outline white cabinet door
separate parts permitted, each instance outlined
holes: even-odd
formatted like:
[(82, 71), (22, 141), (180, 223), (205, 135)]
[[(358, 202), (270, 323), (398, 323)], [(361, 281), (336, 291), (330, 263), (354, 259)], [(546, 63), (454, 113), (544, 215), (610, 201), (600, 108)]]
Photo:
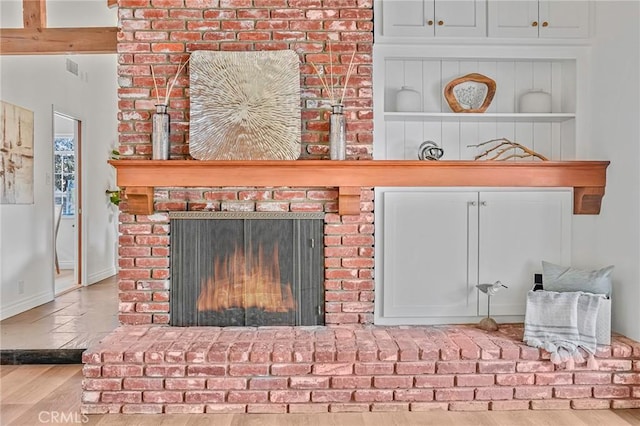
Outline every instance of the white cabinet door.
[[(570, 190), (563, 191), (542, 191), (480, 192), (479, 223), (479, 283), (492, 283), (498, 280), (509, 287), (497, 293), (491, 300), (491, 315), (524, 315), (525, 311), (526, 294), (533, 286), (534, 273), (541, 272), (541, 261), (545, 260), (560, 264), (570, 264), (572, 202), (572, 195)], [(480, 294), (480, 314), (485, 315), (487, 310), (486, 295)]]
[(435, 1), (435, 35), (446, 37), (482, 37), (486, 36), (486, 0), (461, 0), (457, 1), (443, 0)]
[(382, 300), (378, 317), (388, 324), (427, 324), (476, 321), (478, 315), (487, 315), (487, 296), (476, 289), (476, 284), (499, 281), (508, 286), (492, 297), (490, 314), (495, 317), (525, 315), (526, 292), (533, 287), (534, 273), (540, 273), (542, 259), (559, 264), (569, 264), (571, 255), (572, 194), (570, 190), (477, 191), (435, 191), (427, 189), (383, 188), (377, 195), (378, 220), (382, 219), (382, 228), (376, 233), (377, 256), (382, 259), (379, 272), (382, 284), (377, 289)]
[(491, 37), (511, 37), (534, 38), (538, 38), (538, 1), (490, 0), (488, 6), (488, 35)]
[(498, 0), (489, 0), (488, 7), (488, 34), (492, 37), (541, 38), (579, 38), (588, 36), (588, 24), (589, 6), (587, 1), (569, 0), (542, 0), (538, 1)]
[(390, 189), (381, 192), (383, 209), (382, 256), (383, 303), (381, 316), (385, 318), (405, 318), (407, 323), (416, 323), (415, 318), (477, 316), (477, 292), (475, 286), (477, 278), (477, 266), (468, 267), (477, 264), (476, 254), (477, 234), (477, 192), (439, 192), (414, 189)]
[(442, 37), (463, 37), (486, 36), (486, 0), (478, 0), (382, 0), (382, 27), (384, 36), (417, 37), (427, 38), (435, 36)]
[(549, 0), (541, 0), (539, 4), (539, 18), (540, 22), (539, 35), (542, 38), (572, 38), (570, 37), (583, 38), (588, 37), (588, 24), (589, 6), (587, 2), (583, 1)]
[(434, 35), (434, 0), (382, 0), (382, 8), (383, 34), (385, 36), (431, 37)]

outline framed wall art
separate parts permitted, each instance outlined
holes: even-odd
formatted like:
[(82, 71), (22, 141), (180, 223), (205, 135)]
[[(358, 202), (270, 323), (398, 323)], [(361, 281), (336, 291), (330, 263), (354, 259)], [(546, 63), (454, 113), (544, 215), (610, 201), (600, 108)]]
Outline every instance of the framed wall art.
[(34, 155), (33, 145), (34, 141), (34, 112), (0, 100), (0, 132), (2, 139), (0, 143), (0, 204), (34, 204), (34, 199)]
[(295, 160), (301, 155), (300, 80), (299, 56), (292, 50), (277, 51), (234, 52), (196, 51), (192, 53), (190, 61), (190, 133), (189, 150), (192, 157), (202, 160)]

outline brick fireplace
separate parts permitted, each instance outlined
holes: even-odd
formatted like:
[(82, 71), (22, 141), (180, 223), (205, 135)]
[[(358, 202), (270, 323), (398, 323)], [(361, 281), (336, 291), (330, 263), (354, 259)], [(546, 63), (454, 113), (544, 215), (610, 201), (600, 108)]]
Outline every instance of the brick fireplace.
[[(372, 102), (371, 55), (373, 38), (372, 1), (268, 0), (186, 0), (154, 2), (135, 0), (120, 0), (119, 67), (119, 150), (123, 159), (149, 159), (151, 151), (150, 133), (156, 93), (150, 68), (153, 64), (161, 97), (166, 81), (193, 50), (231, 51), (292, 49), (300, 55), (302, 106), (301, 122), (302, 140), (301, 159), (328, 159), (328, 96), (313, 68), (312, 62), (327, 74), (333, 73), (336, 86), (343, 84), (351, 54), (355, 51), (354, 61), (357, 65), (349, 82), (345, 98), (349, 159), (370, 159), (372, 151)], [(169, 212), (185, 211), (274, 212), (315, 212), (324, 214), (325, 276), (325, 320), (327, 324), (371, 323), (373, 318), (373, 191), (369, 187), (361, 190), (360, 215), (341, 216), (337, 213), (337, 188), (260, 187), (238, 188), (193, 188), (169, 187), (155, 189), (153, 215), (120, 214), (120, 301), (119, 318), (122, 324), (168, 324), (170, 291), (169, 274)], [(188, 159), (189, 100), (188, 95), (188, 75), (182, 74), (171, 92), (169, 110), (171, 117), (171, 160)]]
[[(154, 188), (152, 214), (127, 214), (127, 202), (122, 202), (119, 223), (119, 319), (123, 326), (84, 354), (83, 413), (315, 412), (419, 410), (487, 410), (638, 407), (638, 372), (640, 368), (640, 345), (620, 337), (598, 353), (601, 371), (565, 371), (552, 365), (546, 352), (521, 344), (521, 326), (504, 327), (501, 333), (490, 334), (470, 326), (440, 327), (374, 327), (374, 231), (373, 188), (360, 188), (359, 214), (339, 214), (337, 187), (193, 187), (170, 186)], [(371, 160), (373, 139), (371, 57), (373, 39), (372, 0), (119, 0), (119, 150), (123, 159), (150, 159), (151, 120), (156, 94), (150, 68), (153, 63), (160, 89), (190, 52), (197, 50), (252, 50), (293, 49), (300, 55), (301, 87), (302, 160), (328, 159), (327, 94), (311, 65), (312, 61), (342, 85), (353, 50), (357, 67), (346, 91), (348, 159)], [(317, 213), (323, 218), (324, 268), (324, 327), (170, 327), (171, 303), (170, 253), (172, 233), (169, 216), (173, 212), (272, 212)], [(189, 100), (188, 75), (180, 76), (170, 95), (171, 133), (171, 160), (188, 159)]]
[[(149, 216), (120, 213), (119, 300), (119, 319), (122, 324), (134, 325), (149, 324), (169, 324), (170, 286), (169, 256), (170, 248), (169, 212), (159, 212)], [(329, 212), (324, 214), (324, 308), (326, 324), (369, 324), (373, 322), (373, 211), (364, 211), (360, 216), (343, 216)], [(226, 211), (239, 211), (234, 207), (255, 208), (259, 211), (274, 211), (268, 206), (276, 205), (284, 211), (298, 211), (295, 205), (303, 205), (302, 211), (313, 211), (312, 206), (318, 211), (334, 209), (337, 190), (293, 189), (270, 189), (241, 189), (237, 193), (226, 190), (166, 190), (174, 200), (168, 202), (156, 201), (156, 209), (170, 203), (174, 208), (178, 205), (190, 205), (191, 209), (202, 204), (218, 205)], [(188, 197), (200, 196), (197, 202), (175, 201), (176, 193)], [(363, 209), (372, 210), (372, 198), (362, 202)], [(364, 197), (372, 197), (372, 190), (363, 190)], [(219, 197), (228, 199), (224, 201), (206, 202)], [(255, 201), (258, 193), (263, 201)]]

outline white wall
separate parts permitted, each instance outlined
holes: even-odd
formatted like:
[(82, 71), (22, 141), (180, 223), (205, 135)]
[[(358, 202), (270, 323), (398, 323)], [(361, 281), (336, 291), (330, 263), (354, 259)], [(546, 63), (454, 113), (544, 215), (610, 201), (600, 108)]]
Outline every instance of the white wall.
[[(53, 280), (54, 274), (53, 255), (52, 139), (53, 108), (82, 120), (83, 151), (82, 156), (83, 169), (84, 225), (86, 254), (83, 283), (90, 284), (112, 275), (116, 272), (117, 216), (105, 194), (105, 189), (114, 187), (114, 172), (106, 162), (112, 148), (117, 145), (117, 56), (113, 55), (73, 55), (72, 59), (79, 64), (80, 77), (66, 72), (64, 55), (38, 56), (0, 56), (0, 97), (3, 101), (18, 105), (34, 112), (34, 205), (0, 205), (0, 318), (11, 316), (53, 299)], [(80, 1), (64, 2), (55, 0), (56, 16), (75, 17), (77, 26), (117, 25), (117, 10), (106, 8), (106, 1)], [(2, 0), (0, 6), (1, 25), (6, 27), (17, 26), (6, 22), (5, 7), (13, 7), (15, 2)], [(78, 6), (84, 11), (91, 9), (93, 14), (77, 14)], [(20, 295), (18, 282), (23, 282), (24, 291)], [(50, 19), (49, 26), (56, 26)]]
[(606, 193), (603, 199), (601, 214), (597, 216), (574, 216), (574, 264), (594, 268), (615, 264), (612, 309), (612, 329), (636, 340), (640, 340), (640, 150), (640, 48), (640, 32), (638, 28), (640, 17), (640, 3), (636, 1), (596, 1), (595, 8), (596, 12), (590, 76), (591, 96), (590, 115), (591, 129), (588, 143), (577, 142), (578, 158), (611, 160), (607, 175)]

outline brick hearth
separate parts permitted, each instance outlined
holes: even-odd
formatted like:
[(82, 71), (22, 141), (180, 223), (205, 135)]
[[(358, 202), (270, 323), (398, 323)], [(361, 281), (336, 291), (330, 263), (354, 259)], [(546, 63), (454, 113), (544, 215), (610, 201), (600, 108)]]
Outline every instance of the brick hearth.
[(640, 408), (640, 344), (622, 336), (614, 336), (612, 346), (602, 346), (597, 353), (599, 371), (588, 370), (584, 364), (569, 370), (551, 364), (548, 353), (522, 344), (522, 325), (503, 325), (499, 332), (488, 333), (471, 326), (434, 326), (386, 327), (353, 325), (341, 327), (273, 327), (245, 328), (138, 326), (122, 326), (100, 344), (84, 354), (83, 413), (273, 413), (453, 410), (459, 411), (492, 410)]

